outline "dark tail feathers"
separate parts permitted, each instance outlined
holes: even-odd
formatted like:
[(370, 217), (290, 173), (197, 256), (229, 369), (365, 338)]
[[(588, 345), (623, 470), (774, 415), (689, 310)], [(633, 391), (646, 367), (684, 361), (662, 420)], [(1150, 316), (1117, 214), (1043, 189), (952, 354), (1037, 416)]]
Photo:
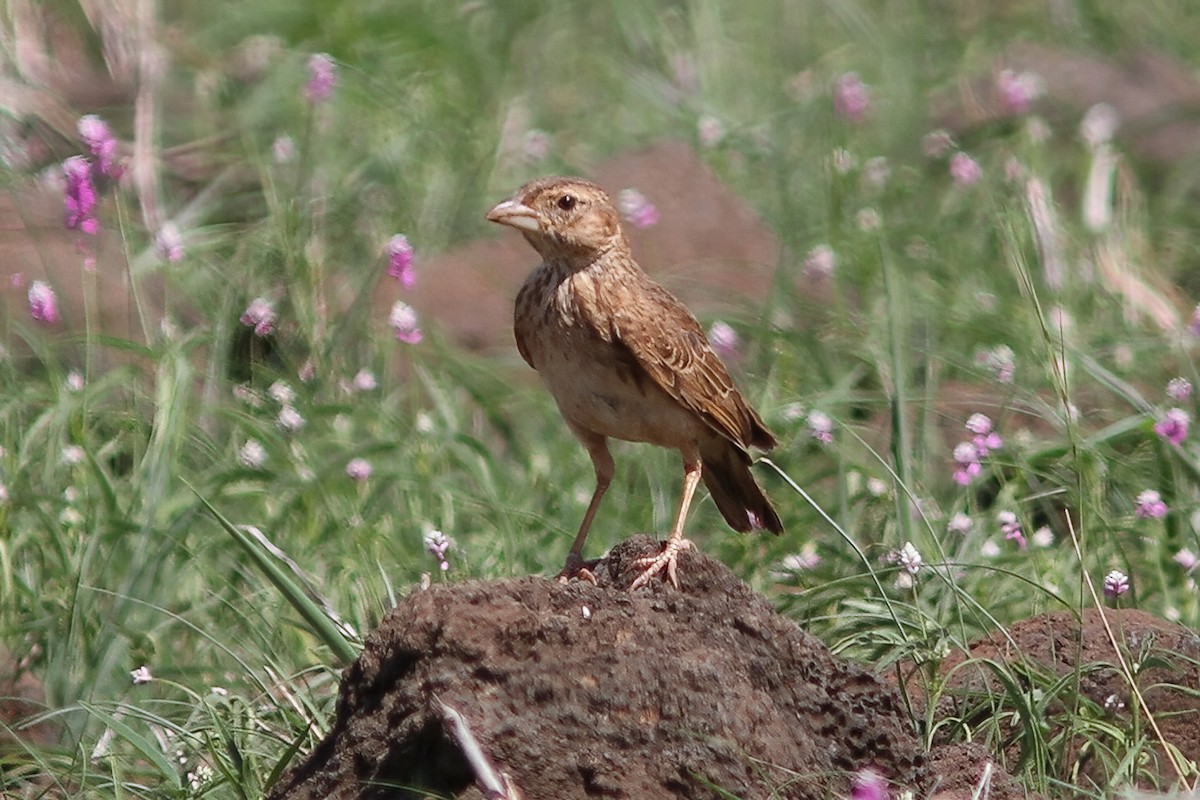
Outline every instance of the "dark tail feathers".
[(751, 461), (748, 454), (729, 441), (722, 438), (715, 437), (702, 445), (701, 451), (703, 479), (718, 508), (731, 527), (740, 532), (748, 532), (755, 529), (765, 529), (777, 534), (784, 532), (778, 515), (755, 480), (750, 470)]

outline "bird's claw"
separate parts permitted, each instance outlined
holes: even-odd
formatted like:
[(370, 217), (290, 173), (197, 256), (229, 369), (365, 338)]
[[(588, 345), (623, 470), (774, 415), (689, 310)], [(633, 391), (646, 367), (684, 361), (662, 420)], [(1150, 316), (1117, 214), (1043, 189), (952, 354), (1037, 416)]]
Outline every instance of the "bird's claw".
[(630, 586), (629, 591), (634, 591), (648, 584), (653, 577), (665, 569), (669, 580), (675, 589), (679, 589), (679, 585), (677, 573), (677, 561), (679, 553), (693, 547), (691, 540), (681, 538), (673, 538), (668, 540), (661, 553), (655, 556), (647, 556), (637, 559), (633, 562), (635, 567), (647, 567)]
[(583, 560), (582, 558), (569, 556), (566, 563), (563, 568), (557, 576), (558, 582), (564, 584), (569, 583), (571, 579), (576, 578), (589, 582), (594, 585), (597, 585), (597, 580), (591, 569), (595, 564), (595, 561), (589, 562)]

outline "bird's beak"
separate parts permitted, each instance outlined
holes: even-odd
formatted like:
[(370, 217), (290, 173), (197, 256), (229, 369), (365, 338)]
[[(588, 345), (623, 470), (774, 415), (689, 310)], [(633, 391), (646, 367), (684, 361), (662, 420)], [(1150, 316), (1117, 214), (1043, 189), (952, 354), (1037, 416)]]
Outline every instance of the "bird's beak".
[(540, 232), (541, 228), (539, 217), (534, 209), (515, 200), (511, 199), (499, 203), (487, 213), (486, 218), (490, 221), (520, 229), (535, 232)]

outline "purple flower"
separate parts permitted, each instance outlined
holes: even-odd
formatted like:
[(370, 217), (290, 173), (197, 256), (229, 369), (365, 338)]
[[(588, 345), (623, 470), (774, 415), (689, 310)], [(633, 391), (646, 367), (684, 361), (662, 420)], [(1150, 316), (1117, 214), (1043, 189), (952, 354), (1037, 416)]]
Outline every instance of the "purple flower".
[(30, 313), (34, 320), (51, 324), (58, 322), (59, 314), (56, 294), (49, 284), (42, 281), (33, 281), (28, 291), (28, 297)]
[(254, 299), (241, 316), (239, 321), (244, 325), (253, 327), (255, 335), (262, 337), (269, 335), (273, 330), (276, 319), (276, 315), (271, 303), (264, 298), (260, 297)]
[(957, 152), (951, 159), (949, 168), (951, 176), (958, 185), (963, 187), (970, 186), (978, 182), (982, 176), (982, 170), (978, 163), (969, 155), (963, 152)]
[(999, 449), (1004, 445), (1000, 436), (994, 432), (992, 420), (982, 413), (975, 413), (967, 420), (965, 427), (975, 435), (973, 442), (978, 452), (979, 457), (986, 457), (991, 450)]
[(423, 334), (419, 327), (416, 312), (412, 307), (402, 301), (397, 301), (392, 307), (389, 317), (389, 324), (397, 340), (409, 344), (416, 344), (422, 341)]
[(956, 467), (952, 477), (955, 483), (964, 486), (970, 484), (981, 471), (980, 454), (974, 442), (959, 442), (954, 449), (953, 456)]
[(1027, 546), (1027, 542), (1020, 523), (1015, 514), (1010, 511), (1002, 511), (997, 514), (997, 520), (1000, 524), (1001, 531), (1004, 535), (1005, 539), (1016, 541), (1020, 550), (1024, 550)]
[(618, 195), (617, 203), (619, 211), (625, 219), (637, 228), (646, 228), (654, 226), (659, 220), (657, 208), (637, 189), (628, 188), (621, 191)]
[(821, 244), (812, 248), (807, 255), (804, 262), (805, 276), (811, 280), (822, 280), (830, 277), (836, 266), (836, 254), (828, 244)]
[(347, 475), (356, 481), (360, 482), (364, 482), (371, 476), (373, 469), (371, 464), (363, 458), (353, 458), (347, 465), (345, 469)]
[(87, 160), (80, 156), (74, 156), (63, 162), (62, 167), (66, 183), (66, 190), (64, 202), (66, 213), (66, 227), (89, 234), (96, 234), (100, 228), (95, 213), (97, 198), (96, 191), (91, 176), (91, 167)]
[(387, 273), (390, 277), (397, 279), (405, 289), (411, 289), (415, 282), (415, 273), (413, 269), (414, 251), (406, 236), (398, 234), (391, 237), (387, 246), (389, 257), (389, 263)]
[(1044, 85), (1042, 79), (1034, 73), (1028, 71), (1019, 73), (1009, 69), (1004, 69), (998, 74), (996, 80), (996, 87), (1003, 105), (1011, 114), (1023, 114), (1029, 111), (1033, 102), (1044, 92)]
[(848, 72), (835, 79), (832, 89), (834, 108), (837, 115), (845, 120), (856, 123), (863, 121), (871, 111), (870, 91), (855, 72)]
[(308, 70), (309, 78), (304, 89), (304, 96), (310, 103), (317, 104), (327, 101), (331, 96), (336, 80), (336, 68), (331, 56), (322, 53), (312, 55), (308, 61)]
[(889, 796), (885, 779), (878, 771), (869, 768), (860, 771), (853, 777), (851, 791), (851, 800), (888, 800)]
[(155, 238), (155, 248), (160, 257), (171, 263), (180, 261), (184, 254), (182, 239), (175, 225), (168, 221), (161, 228)]
[(79, 119), (77, 127), (80, 135), (92, 154), (97, 160), (97, 167), (100, 173), (115, 179), (120, 177), (120, 172), (115, 163), (115, 155), (117, 143), (105, 122), (99, 117), (95, 115), (85, 115)]
[(1127, 592), (1130, 586), (1128, 577), (1123, 573), (1117, 570), (1112, 570), (1105, 576), (1103, 585), (1105, 597), (1114, 598), (1119, 597)]
[(736, 359), (739, 355), (739, 338), (735, 330), (724, 321), (715, 321), (708, 332), (708, 338), (714, 350), (723, 358), (727, 360)]
[(1167, 396), (1176, 401), (1182, 401), (1191, 396), (1193, 389), (1192, 383), (1183, 377), (1177, 377), (1170, 380), (1167, 385), (1166, 390)]
[(1189, 431), (1190, 417), (1187, 412), (1179, 408), (1171, 408), (1154, 426), (1154, 432), (1162, 438), (1174, 445), (1178, 446), (1187, 438)]
[(1159, 492), (1152, 490), (1145, 490), (1137, 496), (1135, 513), (1138, 517), (1160, 519), (1168, 513), (1168, 507), (1162, 500)]

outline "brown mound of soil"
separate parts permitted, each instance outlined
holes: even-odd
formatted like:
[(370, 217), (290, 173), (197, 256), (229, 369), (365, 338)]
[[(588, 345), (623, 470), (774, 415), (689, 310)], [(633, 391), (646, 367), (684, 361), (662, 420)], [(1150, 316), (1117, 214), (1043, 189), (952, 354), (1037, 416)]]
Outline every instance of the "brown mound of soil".
[[(931, 769), (895, 692), (867, 670), (834, 657), (821, 643), (778, 614), (721, 564), (688, 550), (680, 558), (681, 591), (659, 582), (634, 594), (625, 590), (636, 573), (631, 560), (657, 547), (649, 537), (633, 537), (596, 566), (597, 586), (581, 581), (564, 584), (540, 578), (440, 585), (411, 595), (392, 611), (368, 640), (361, 656), (344, 674), (333, 730), (310, 756), (278, 781), (269, 798), (304, 798), (461, 797), (483, 797), (448, 721), (458, 711), (489, 762), (526, 798), (821, 798), (847, 796), (853, 772), (873, 766), (896, 787), (911, 788), (920, 796), (969, 797), (988, 759), (979, 753), (941, 758), (957, 772), (944, 776)], [(1004, 775), (992, 785), (991, 798), (1023, 796)]]
[[(939, 672), (950, 680), (936, 702), (937, 720), (962, 720), (973, 726), (983, 717), (1014, 709), (995, 673), (982, 662), (986, 658), (1009, 666), (1024, 690), (1057, 691), (1047, 704), (1047, 741), (1059, 737), (1064, 721), (1098, 720), (1123, 735), (1132, 735), (1138, 727), (1154, 744), (1157, 758), (1140, 762), (1139, 785), (1169, 787), (1178, 777), (1143, 715), (1135, 723), (1134, 710), (1138, 707), (1128, 683), (1117, 667), (1118, 660), (1098, 609), (1086, 609), (1081, 620), (1068, 611), (1048, 613), (1014, 624), (1006, 636), (999, 632), (971, 644), (969, 656), (957, 652), (943, 663)], [(1127, 662), (1133, 665), (1137, 685), (1164, 738), (1192, 763), (1200, 763), (1200, 635), (1195, 631), (1132, 609), (1109, 609), (1104, 612)], [(1087, 739), (1081, 731), (1064, 750), (1059, 775), (1078, 774), (1104, 787), (1112, 776), (1114, 765), (1101, 758), (1095, 745), (1083, 747)], [(1005, 750), (1011, 765), (1022, 756), (1020, 742), (1012, 741)], [(1086, 736), (1104, 746), (1103, 726), (1093, 724)], [(940, 728), (947, 736), (955, 736), (954, 724)], [(1079, 682), (1069, 679), (1079, 668)]]

